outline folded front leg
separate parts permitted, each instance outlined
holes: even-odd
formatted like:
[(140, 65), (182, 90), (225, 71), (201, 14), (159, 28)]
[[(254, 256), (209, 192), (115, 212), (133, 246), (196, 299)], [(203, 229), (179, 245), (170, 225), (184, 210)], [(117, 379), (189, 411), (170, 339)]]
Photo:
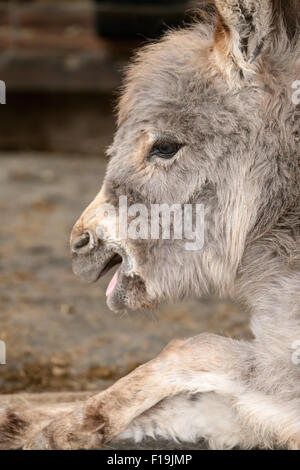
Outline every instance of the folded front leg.
[(103, 392), (88, 399), (86, 403), (72, 412), (53, 421), (26, 446), (30, 449), (60, 449), (97, 448), (128, 428), (135, 419), (165, 399), (182, 393), (191, 394), (202, 392), (216, 392), (230, 398), (242, 427), (247, 427), (247, 432), (256, 433), (264, 444), (269, 447), (280, 444), (296, 448), (299, 442), (300, 424), (300, 408), (297, 400), (289, 403), (281, 402), (277, 397), (263, 392), (263, 384), (265, 377), (256, 377), (256, 350), (254, 344), (208, 334), (204, 334), (190, 339), (173, 341), (154, 359), (138, 368)]
[(90, 398), (85, 405), (66, 415), (53, 421), (26, 446), (32, 449), (62, 449), (95, 448), (108, 441), (125, 429), (135, 418), (151, 408), (165, 398), (174, 396), (183, 392), (190, 393), (214, 391), (225, 391), (233, 394), (239, 390), (240, 384), (236, 380), (242, 374), (241, 357), (246, 355), (247, 344), (212, 335), (201, 335), (190, 339), (173, 341), (153, 360), (141, 366), (106, 390)]

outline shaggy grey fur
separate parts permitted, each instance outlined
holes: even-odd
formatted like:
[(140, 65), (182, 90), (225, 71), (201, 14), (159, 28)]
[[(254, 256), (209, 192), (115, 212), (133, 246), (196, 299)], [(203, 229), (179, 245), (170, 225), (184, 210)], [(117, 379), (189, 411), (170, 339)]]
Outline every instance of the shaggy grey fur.
[[(205, 296), (212, 294), (231, 297), (247, 306), (252, 319), (253, 341), (247, 342), (203, 334), (191, 339), (171, 343), (157, 358), (141, 367), (106, 391), (91, 398), (85, 406), (82, 419), (74, 412), (51, 423), (29, 444), (29, 448), (90, 448), (117, 435), (122, 438), (151, 436), (193, 441), (205, 436), (212, 447), (222, 448), (262, 446), (300, 449), (300, 364), (295, 358), (295, 348), (300, 342), (300, 194), (299, 106), (294, 103), (292, 83), (300, 79), (299, 1), (261, 0), (216, 0), (212, 15), (187, 29), (171, 32), (156, 44), (150, 45), (139, 52), (128, 72), (119, 108), (118, 128), (109, 153), (111, 157), (102, 190), (76, 223), (71, 238), (75, 273), (94, 281), (114, 252), (124, 258), (117, 285), (108, 299), (108, 305), (115, 310), (152, 307), (160, 301), (191, 295)], [(205, 242), (202, 250), (189, 252), (184, 249), (185, 240), (120, 240), (111, 234), (109, 224), (97, 215), (97, 209), (106, 202), (116, 205), (120, 195), (127, 195), (129, 203), (202, 203), (205, 208)], [(157, 140), (180, 142), (183, 146), (172, 159), (149, 158), (149, 150)], [(89, 244), (82, 247), (79, 237), (88, 232)]]

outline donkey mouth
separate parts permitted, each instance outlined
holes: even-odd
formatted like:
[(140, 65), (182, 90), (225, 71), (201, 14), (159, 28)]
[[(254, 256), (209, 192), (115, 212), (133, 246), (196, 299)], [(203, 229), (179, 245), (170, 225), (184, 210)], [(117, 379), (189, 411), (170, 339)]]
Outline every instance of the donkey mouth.
[(74, 274), (84, 281), (90, 283), (95, 282), (103, 276), (109, 271), (116, 265), (123, 263), (124, 259), (122, 256), (115, 251), (111, 249), (101, 249), (97, 248), (97, 249), (83, 255), (79, 254), (73, 253), (72, 260), (72, 266)]
[(97, 249), (92, 252), (82, 255), (73, 254), (72, 261), (72, 265), (74, 274), (84, 281), (89, 283), (93, 283), (97, 281), (105, 275), (115, 267), (118, 266), (113, 276), (106, 289), (106, 298), (113, 297), (113, 293), (120, 287), (121, 281), (129, 270), (129, 257), (124, 253), (118, 253), (113, 249), (109, 248), (103, 249), (103, 246), (102, 249)]
[(118, 265), (118, 267), (116, 271), (108, 285), (107, 289), (106, 290), (106, 296), (109, 297), (113, 292), (116, 286), (117, 286), (119, 275), (121, 268), (123, 260), (121, 256), (118, 254), (114, 254), (112, 257), (103, 268), (100, 272), (98, 278), (99, 279), (105, 275), (108, 272), (115, 266)]
[(118, 254), (113, 254), (111, 258), (109, 259), (100, 272), (98, 276), (97, 280), (99, 279), (112, 269), (114, 266), (119, 265), (121, 264), (123, 260), (121, 256)]
[(149, 308), (149, 304), (145, 284), (141, 277), (133, 272), (132, 267), (132, 260), (128, 253), (120, 247), (104, 247), (100, 245), (94, 250), (87, 254), (81, 255), (74, 253), (72, 258), (73, 272), (84, 281), (91, 283), (97, 281), (111, 270), (116, 267), (114, 274), (106, 289), (107, 305), (112, 311), (119, 312), (129, 309), (132, 310)]

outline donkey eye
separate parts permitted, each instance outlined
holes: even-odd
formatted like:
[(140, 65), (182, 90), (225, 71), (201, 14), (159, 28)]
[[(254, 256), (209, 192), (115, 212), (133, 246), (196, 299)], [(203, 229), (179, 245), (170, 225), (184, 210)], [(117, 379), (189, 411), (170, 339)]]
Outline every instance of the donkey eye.
[(149, 153), (149, 157), (156, 156), (165, 159), (169, 159), (175, 156), (176, 154), (183, 145), (177, 142), (169, 142), (163, 141), (165, 142), (158, 142), (154, 144)]

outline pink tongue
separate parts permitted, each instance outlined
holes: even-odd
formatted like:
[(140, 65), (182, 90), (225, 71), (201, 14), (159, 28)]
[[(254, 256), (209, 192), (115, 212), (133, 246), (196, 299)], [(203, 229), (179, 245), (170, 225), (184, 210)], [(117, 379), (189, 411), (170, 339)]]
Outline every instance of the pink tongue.
[(107, 288), (106, 293), (107, 298), (113, 291), (116, 285), (118, 280), (118, 276), (120, 269), (120, 267), (119, 267), (111, 280)]

